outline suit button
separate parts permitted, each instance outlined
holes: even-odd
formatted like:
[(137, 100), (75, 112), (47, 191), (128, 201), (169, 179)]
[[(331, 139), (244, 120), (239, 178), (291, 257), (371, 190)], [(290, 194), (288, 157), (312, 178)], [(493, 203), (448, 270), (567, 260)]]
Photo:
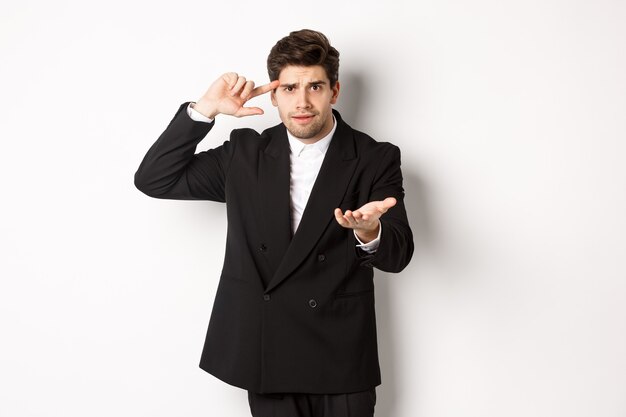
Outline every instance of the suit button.
[(315, 308), (317, 305), (317, 303), (315, 299), (311, 299), (310, 301), (309, 299), (309, 305), (311, 308)]
[(265, 252), (267, 249), (267, 248), (265, 244), (261, 244), (259, 248), (259, 249), (261, 252)]
[(268, 294), (264, 294), (263, 298), (265, 301), (269, 301), (271, 298), (272, 297)]
[(321, 262), (325, 261), (326, 257), (324, 254), (319, 254), (318, 257), (318, 261)]

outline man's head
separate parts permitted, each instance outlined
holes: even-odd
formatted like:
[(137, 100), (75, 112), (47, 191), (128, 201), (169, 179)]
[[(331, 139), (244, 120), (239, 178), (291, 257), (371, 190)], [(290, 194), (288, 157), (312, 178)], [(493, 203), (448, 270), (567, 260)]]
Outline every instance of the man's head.
[(303, 30), (294, 32), (277, 42), (268, 56), (267, 64), (270, 81), (279, 80), (280, 86), (271, 93), (272, 103), (278, 107), (281, 120), (293, 135), (308, 143), (316, 142), (330, 132), (333, 126), (332, 105), (336, 103), (339, 93), (338, 71), (339, 61), (339, 52), (331, 46), (328, 40), (322, 33), (310, 30)]
[(339, 58), (339, 53), (330, 43), (326, 36), (320, 32), (306, 29), (302, 30), (292, 32), (287, 36), (278, 41), (275, 46), (271, 50), (267, 60), (267, 65), (270, 81), (278, 80), (281, 71), (288, 65), (309, 67), (307, 66), (321, 65), (324, 69), (332, 88), (338, 80)]

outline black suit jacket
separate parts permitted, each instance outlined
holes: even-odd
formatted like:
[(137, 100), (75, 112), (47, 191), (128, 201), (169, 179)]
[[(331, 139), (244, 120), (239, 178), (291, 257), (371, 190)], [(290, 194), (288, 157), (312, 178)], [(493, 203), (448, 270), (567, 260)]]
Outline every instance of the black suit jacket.
[[(202, 199), (226, 202), (228, 224), (225, 257), (200, 363), (201, 368), (230, 384), (260, 393), (343, 393), (367, 390), (380, 384), (374, 301), (373, 267), (390, 272), (400, 272), (410, 261), (413, 251), (413, 241), (404, 206), (399, 148), (391, 144), (378, 142), (348, 126), (334, 110), (338, 125), (330, 144), (297, 231), (292, 237), (290, 217), (290, 150), (285, 126), (281, 124), (259, 133), (250, 129), (236, 129), (222, 146), (195, 154), (196, 147), (214, 125), (191, 120), (186, 112), (187, 103), (183, 103), (165, 130), (148, 152), (135, 175), (136, 187), (151, 197), (177, 199)], [(357, 248), (353, 232), (338, 225), (333, 214), (334, 208), (355, 209), (368, 202), (394, 196), (399, 203), (381, 217), (382, 232), (380, 245), (375, 255), (368, 255)]]

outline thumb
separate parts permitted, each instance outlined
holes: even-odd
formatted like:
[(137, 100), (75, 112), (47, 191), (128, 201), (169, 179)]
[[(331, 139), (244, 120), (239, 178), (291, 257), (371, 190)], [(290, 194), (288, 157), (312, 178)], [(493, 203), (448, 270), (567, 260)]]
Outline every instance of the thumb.
[(392, 207), (396, 205), (397, 201), (394, 197), (387, 197), (389, 198), (384, 198), (386, 199), (382, 201), (382, 207), (385, 211)]
[(261, 108), (255, 107), (242, 107), (233, 115), (237, 117), (242, 117), (254, 115), (260, 115), (264, 114), (264, 112)]

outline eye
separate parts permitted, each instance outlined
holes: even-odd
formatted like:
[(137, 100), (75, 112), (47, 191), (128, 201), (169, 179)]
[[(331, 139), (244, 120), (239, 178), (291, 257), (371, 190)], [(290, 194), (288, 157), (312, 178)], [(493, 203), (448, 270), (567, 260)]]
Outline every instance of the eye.
[(312, 85), (311, 88), (313, 91), (319, 91), (321, 88), (321, 86), (319, 85)]
[(285, 86), (285, 91), (290, 92), (291, 92), (295, 89), (294, 88), (293, 86), (287, 86), (286, 88)]

